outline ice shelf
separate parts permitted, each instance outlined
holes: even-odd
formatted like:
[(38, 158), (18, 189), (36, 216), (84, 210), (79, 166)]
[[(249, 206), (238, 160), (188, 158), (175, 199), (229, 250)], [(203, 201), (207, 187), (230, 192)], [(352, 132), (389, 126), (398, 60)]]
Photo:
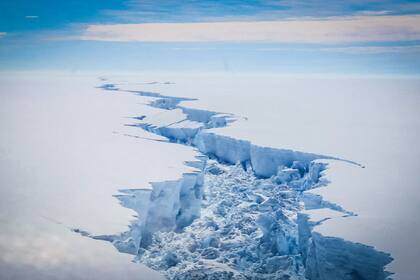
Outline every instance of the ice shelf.
[(169, 279), (386, 279), (390, 275), (384, 267), (393, 260), (390, 255), (363, 244), (356, 243), (318, 233), (314, 227), (330, 217), (319, 220), (311, 218), (310, 210), (327, 209), (343, 217), (358, 215), (351, 211), (308, 191), (329, 184), (322, 176), (329, 165), (321, 160), (342, 160), (331, 156), (254, 145), (250, 142), (218, 134), (216, 128), (228, 126), (237, 119), (234, 115), (184, 107), (180, 102), (193, 99), (165, 96), (156, 93), (124, 90), (112, 84), (101, 85), (103, 90), (133, 93), (151, 98), (149, 105), (160, 110), (159, 114), (152, 116), (134, 116), (132, 125), (165, 137), (171, 142), (191, 146), (202, 154), (195, 161), (185, 163), (195, 168), (193, 172), (183, 174), (178, 180), (151, 183), (152, 189), (126, 189), (116, 196), (123, 206), (135, 210), (137, 218), (126, 232), (116, 235), (106, 235), (96, 236), (84, 233), (92, 238), (110, 241), (119, 251), (135, 255), (135, 260), (163, 273)]

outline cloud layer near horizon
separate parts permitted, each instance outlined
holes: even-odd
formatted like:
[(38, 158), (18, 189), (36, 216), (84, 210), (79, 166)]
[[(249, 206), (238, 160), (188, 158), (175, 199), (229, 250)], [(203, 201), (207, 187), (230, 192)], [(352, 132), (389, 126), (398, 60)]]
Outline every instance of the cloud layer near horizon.
[(403, 16), (358, 16), (305, 19), (298, 19), (271, 21), (206, 22), (194, 23), (150, 23), (128, 24), (97, 24), (88, 26), (78, 39), (87, 40), (127, 42), (131, 41), (150, 42), (267, 42), (290, 43), (336, 43), (409, 41), (420, 40), (420, 15), (407, 15)]

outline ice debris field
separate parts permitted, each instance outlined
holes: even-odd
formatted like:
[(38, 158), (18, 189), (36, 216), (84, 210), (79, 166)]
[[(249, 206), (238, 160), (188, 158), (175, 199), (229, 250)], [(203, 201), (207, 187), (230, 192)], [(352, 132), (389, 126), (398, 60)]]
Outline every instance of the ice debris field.
[(150, 99), (148, 105), (160, 110), (158, 114), (132, 116), (132, 122), (127, 124), (164, 137), (175, 145), (187, 145), (200, 153), (196, 161), (186, 162), (195, 171), (184, 174), (177, 180), (150, 183), (153, 188), (135, 189), (123, 189), (116, 197), (124, 207), (134, 210), (137, 214), (128, 231), (119, 234), (95, 235), (78, 228), (72, 229), (77, 233), (99, 240), (110, 241), (120, 252), (134, 255), (134, 260), (162, 273), (167, 279), (348, 279), (386, 279), (391, 275), (384, 267), (393, 260), (389, 253), (379, 251), (370, 246), (320, 234), (312, 229), (326, 220), (312, 219), (305, 210), (332, 211), (339, 217), (350, 217), (358, 214), (308, 191), (329, 184), (323, 175), (328, 166), (328, 160), (343, 161), (364, 168), (357, 163), (333, 157), (290, 150), (258, 146), (247, 141), (218, 134), (217, 128), (228, 126), (238, 118), (231, 114), (184, 107), (181, 102), (195, 99), (166, 96), (155, 92), (137, 91), (120, 88), (115, 84), (107, 83), (100, 86), (103, 90), (143, 96)]

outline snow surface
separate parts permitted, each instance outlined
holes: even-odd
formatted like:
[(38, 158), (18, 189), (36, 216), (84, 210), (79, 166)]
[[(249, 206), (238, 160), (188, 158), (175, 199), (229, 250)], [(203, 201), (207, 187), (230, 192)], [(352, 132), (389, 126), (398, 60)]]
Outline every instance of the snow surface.
[(183, 165), (179, 158), (192, 159), (195, 153), (181, 146), (177, 148), (161, 142), (146, 140), (138, 137), (150, 136), (135, 128), (123, 125), (131, 120), (126, 118), (138, 110), (144, 100), (137, 96), (104, 94), (102, 90), (96, 89), (97, 77), (46, 75), (11, 74), (1, 76), (0, 88), (0, 125), (1, 129), (0, 150), (0, 218), (2, 222), (0, 229), (0, 267), (2, 279), (86, 279), (86, 274), (92, 279), (160, 279), (158, 274), (140, 265), (131, 264), (129, 256), (120, 254), (109, 244), (84, 238), (70, 231), (71, 228), (80, 228), (96, 234), (117, 233), (126, 230), (134, 212), (120, 206), (113, 196), (123, 189), (133, 187), (149, 187), (148, 182), (163, 179), (177, 179), (180, 172), (187, 172), (192, 169)]
[[(128, 257), (111, 250), (104, 253), (109, 244), (83, 237), (84, 235), (113, 242), (120, 251), (137, 255), (136, 260), (175, 279), (191, 279), (191, 275), (241, 279), (250, 275), (275, 279), (307, 277), (314, 279), (385, 279), (382, 267), (395, 258), (387, 267), (395, 279), (418, 279), (416, 267), (420, 249), (413, 238), (420, 234), (420, 226), (414, 212), (420, 200), (415, 172), (419, 166), (418, 134), (420, 123), (418, 110), (420, 81), (415, 79), (301, 78), (254, 74), (196, 74), (182, 75), (170, 73), (127, 76), (112, 76), (100, 82), (101, 88), (94, 88), (98, 83), (94, 76), (54, 76), (54, 83), (42, 76), (5, 76), (1, 78), (1, 120), (2, 138), (0, 142), (2, 199), (2, 241), (13, 236), (17, 243), (41, 244), (38, 248), (48, 248), (49, 242), (33, 242), (36, 235), (26, 235), (24, 227), (41, 228), (44, 235), (53, 234), (59, 227), (60, 244), (68, 244), (72, 249), (68, 255), (80, 275), (94, 267), (95, 278), (126, 270), (123, 263)], [(8, 242), (2, 242), (2, 269), (12, 275), (18, 271), (13, 265), (34, 266), (39, 250), (29, 250), (27, 246), (11, 247)], [(261, 203), (261, 207), (226, 205), (225, 198), (232, 196), (236, 204), (243, 194), (243, 203)], [(220, 233), (229, 225), (227, 214), (240, 238)], [(293, 194), (273, 204), (274, 192), (287, 190)], [(138, 274), (147, 279), (158, 276), (138, 264)], [(77, 257), (79, 242), (87, 244), (84, 249), (91, 261)], [(188, 145), (220, 161), (211, 165)], [(51, 269), (51, 264), (36, 265), (40, 278)], [(228, 212), (214, 223), (208, 223), (222, 207)], [(54, 266), (66, 280), (69, 274), (58, 261)], [(185, 251), (184, 244), (203, 242), (194, 250)], [(245, 192), (237, 187), (239, 178), (244, 178)], [(241, 214), (250, 221), (243, 228)], [(355, 161), (364, 167), (332, 158)], [(129, 209), (135, 210), (137, 219), (133, 220)], [(274, 216), (274, 205), (282, 210)], [(234, 245), (244, 249), (244, 254), (236, 250)], [(224, 261), (222, 254), (232, 254)], [(119, 199), (123, 207), (119, 206), (114, 196)], [(63, 257), (48, 257), (54, 261)], [(323, 171), (325, 162), (329, 169)]]

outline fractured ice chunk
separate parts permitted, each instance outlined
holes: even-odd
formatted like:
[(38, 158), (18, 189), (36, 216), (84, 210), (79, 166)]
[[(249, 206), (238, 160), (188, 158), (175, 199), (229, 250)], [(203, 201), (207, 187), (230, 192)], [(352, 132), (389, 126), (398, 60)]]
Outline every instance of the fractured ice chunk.
[(299, 171), (298, 169), (290, 168), (286, 168), (282, 166), (278, 168), (277, 175), (275, 179), (278, 184), (282, 184), (291, 182), (291, 181), (300, 179), (301, 176)]

